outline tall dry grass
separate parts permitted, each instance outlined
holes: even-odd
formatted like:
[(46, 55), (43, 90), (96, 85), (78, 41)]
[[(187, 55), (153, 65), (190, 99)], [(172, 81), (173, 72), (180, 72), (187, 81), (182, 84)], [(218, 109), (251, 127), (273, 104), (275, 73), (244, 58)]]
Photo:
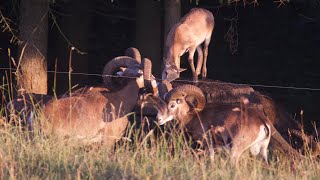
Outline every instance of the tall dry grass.
[[(48, 179), (120, 179), (124, 178), (133, 179), (146, 179), (150, 178), (155, 179), (275, 179), (318, 179), (320, 176), (320, 165), (318, 160), (310, 158), (294, 165), (289, 161), (284, 158), (280, 158), (280, 162), (275, 160), (270, 155), (270, 165), (266, 166), (259, 158), (253, 157), (245, 153), (241, 159), (238, 167), (232, 166), (229, 161), (228, 155), (223, 152), (215, 154), (213, 159), (211, 155), (205, 153), (201, 155), (196, 155), (197, 151), (192, 148), (191, 144), (178, 129), (172, 130), (168, 127), (164, 128), (157, 127), (149, 132), (142, 132), (142, 129), (134, 124), (129, 126), (126, 134), (127, 138), (123, 138), (116, 145), (115, 149), (111, 151), (105, 150), (101, 144), (84, 145), (75, 140), (58, 140), (54, 136), (42, 134), (38, 124), (36, 124), (32, 139), (30, 139), (30, 134), (18, 126), (4, 123), (0, 130), (0, 179)], [(44, 119), (37, 118), (38, 122)]]
[[(41, 125), (45, 120), (42, 115), (42, 111), (37, 111), (35, 119), (34, 132), (31, 134), (23, 129), (18, 123), (21, 122), (17, 116), (13, 117), (6, 114), (3, 102), (0, 111), (1, 115), (12, 120), (10, 124), (4, 118), (1, 122), (0, 133), (0, 179), (124, 179), (236, 179), (320, 179), (320, 164), (318, 159), (311, 158), (307, 158), (301, 162), (292, 162), (284, 157), (278, 157), (269, 151), (270, 163), (267, 167), (259, 157), (252, 157), (246, 152), (242, 157), (237, 167), (231, 166), (228, 154), (223, 151), (218, 151), (213, 155), (206, 152), (201, 153), (193, 148), (191, 143), (178, 128), (172, 128), (176, 126), (171, 124), (164, 127), (154, 127), (147, 131), (140, 119), (132, 115), (133, 121), (128, 127), (124, 137), (116, 144), (114, 149), (110, 151), (106, 150), (101, 143), (85, 145), (75, 139), (69, 139), (61, 140), (49, 134), (43, 134), (41, 131)], [(10, 98), (11, 96), (10, 83), (6, 84), (4, 82), (1, 86), (1, 93)]]

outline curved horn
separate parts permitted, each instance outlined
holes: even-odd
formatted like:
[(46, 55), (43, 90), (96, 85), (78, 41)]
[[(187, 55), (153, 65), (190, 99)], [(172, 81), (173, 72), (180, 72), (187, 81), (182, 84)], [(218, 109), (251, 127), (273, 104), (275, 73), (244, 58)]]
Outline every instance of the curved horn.
[(144, 58), (142, 62), (143, 68), (144, 83), (146, 88), (149, 90), (151, 89), (152, 90), (151, 80), (152, 78), (152, 63), (150, 59)]
[[(115, 86), (117, 80), (115, 80), (115, 78), (110, 77), (113, 76), (114, 76), (117, 71), (119, 71), (119, 68), (122, 67), (129, 67), (138, 66), (138, 68), (140, 64), (139, 61), (133, 58), (126, 56), (120, 56), (118, 57), (117, 57), (108, 62), (105, 66), (103, 72), (104, 77), (103, 78), (104, 86), (105, 84), (106, 88), (111, 88)], [(110, 75), (111, 75), (111, 76), (107, 76)]]
[(307, 145), (311, 147), (312, 151), (312, 155), (316, 157), (317, 156), (320, 154), (320, 143), (315, 141), (313, 136), (311, 135), (307, 135), (301, 131), (300, 130), (290, 129), (289, 128), (289, 132), (297, 136), (302, 139), (303, 142), (307, 144)]
[(272, 140), (271, 141), (273, 147), (274, 145), (275, 149), (279, 150), (282, 154), (286, 156), (290, 156), (300, 161), (305, 157), (301, 154), (290, 145), (281, 135), (276, 129), (268, 118), (265, 118), (268, 120), (269, 124), (271, 127), (271, 132), (272, 132), (271, 136)]
[(302, 139), (305, 143), (310, 144), (313, 138), (312, 136), (309, 136), (303, 133), (302, 131), (294, 129), (289, 129), (289, 131), (290, 133), (295, 135)]
[(144, 58), (142, 62), (144, 75), (144, 79), (150, 81), (151, 81), (152, 75), (152, 63), (150, 59), (146, 58)]
[(130, 47), (126, 49), (125, 54), (125, 55), (134, 58), (132, 59), (136, 59), (140, 64), (141, 62), (141, 55), (138, 49), (133, 47)]
[(165, 99), (166, 102), (169, 102), (170, 100), (175, 99), (181, 97), (187, 98), (186, 101), (188, 101), (188, 97), (193, 96), (196, 98), (196, 102), (197, 103), (193, 104), (197, 112), (198, 111), (202, 111), (206, 103), (206, 100), (203, 91), (199, 88), (193, 85), (187, 84), (185, 84), (177, 87), (171, 90), (167, 95)]

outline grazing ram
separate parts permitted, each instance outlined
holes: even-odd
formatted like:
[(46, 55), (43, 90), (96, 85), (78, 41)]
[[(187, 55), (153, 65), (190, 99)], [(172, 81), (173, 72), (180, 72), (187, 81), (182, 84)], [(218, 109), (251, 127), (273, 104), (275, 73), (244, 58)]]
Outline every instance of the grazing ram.
[[(105, 80), (107, 88), (100, 87), (84, 88), (73, 93), (72, 96), (64, 96), (57, 99), (50, 100), (42, 107), (43, 113), (47, 121), (41, 122), (41, 130), (48, 135), (52, 133), (62, 138), (67, 137), (79, 139), (89, 142), (103, 141), (105, 147), (110, 148), (114, 145), (115, 141), (120, 138), (128, 123), (128, 118), (126, 115), (133, 110), (139, 97), (139, 89), (144, 88), (144, 82), (142, 74), (140, 61), (131, 57), (123, 56), (112, 60), (104, 67), (104, 73), (112, 74), (120, 68), (124, 70), (121, 74), (122, 76), (131, 77), (126, 80), (114, 88), (109, 76), (106, 76), (107, 80)], [(145, 62), (150, 61), (145, 58)]]
[[(50, 133), (52, 132), (60, 137), (66, 137), (66, 136), (83, 139), (90, 141), (101, 141), (108, 147), (112, 147), (116, 140), (121, 137), (128, 123), (128, 117), (125, 116), (133, 110), (139, 97), (139, 89), (144, 88), (144, 82), (139, 65), (141, 65), (137, 62), (135, 67), (128, 67), (123, 74), (125, 76), (129, 75), (132, 77), (122, 89), (116, 89), (109, 91), (104, 90), (100, 91), (87, 92), (84, 96), (72, 96), (59, 99), (48, 102), (44, 108), (44, 115), (47, 117), (48, 121), (43, 128), (45, 132)], [(118, 63), (115, 63), (120, 66), (125, 66), (128, 60), (128, 57), (120, 59), (119, 58), (112, 60)], [(124, 64), (120, 64), (123, 59)], [(135, 60), (132, 57), (131, 60)]]
[[(180, 68), (180, 58), (184, 53), (188, 51), (189, 53), (188, 61), (192, 70), (193, 80), (197, 81), (199, 73), (202, 65), (202, 77), (205, 78), (207, 74), (206, 64), (208, 53), (208, 47), (211, 40), (211, 36), (214, 28), (214, 18), (211, 12), (207, 10), (200, 8), (193, 8), (183, 17), (180, 20), (171, 30), (168, 34), (166, 41), (164, 55), (164, 65), (162, 75), (162, 79), (165, 79), (169, 81), (179, 78)], [(193, 58), (196, 48), (198, 52), (198, 57), (197, 69), (195, 69)], [(202, 53), (201, 46), (202, 42), (204, 45)], [(204, 56), (202, 60), (202, 54), (203, 52)]]
[[(293, 138), (289, 136), (288, 131), (293, 129), (301, 132), (301, 125), (291, 118), (289, 114), (279, 106), (270, 98), (266, 96), (259, 93), (249, 86), (244, 85), (240, 85), (212, 80), (207, 79), (206, 81), (202, 81), (197, 83), (197, 85), (204, 93), (208, 104), (240, 103), (242, 97), (247, 98), (252, 105), (261, 106), (258, 108), (262, 108), (265, 114), (272, 124), (272, 131), (271, 144), (274, 149), (276, 149), (285, 155), (291, 155), (292, 158), (298, 159), (302, 156), (294, 149), (301, 149), (301, 146), (295, 146), (293, 150), (292, 146), (287, 142), (296, 141), (300, 141), (307, 138), (297, 135), (296, 134)], [(163, 99), (166, 95), (166, 93), (172, 89), (185, 84), (194, 84), (190, 82), (179, 81), (175, 82), (162, 81), (158, 86), (159, 92), (159, 97)], [(312, 140), (306, 143), (311, 147), (312, 153), (316, 157), (320, 151), (320, 147), (319, 143), (313, 140), (315, 138), (311, 138), (307, 137)]]
[[(126, 49), (125, 56), (121, 56), (117, 57), (112, 60), (113, 62), (108, 64), (104, 69), (103, 73), (104, 75), (103, 79), (104, 85), (102, 86), (93, 87), (87, 86), (76, 90), (72, 92), (72, 96), (85, 96), (88, 94), (95, 92), (108, 91), (113, 88), (119, 88), (123, 87), (126, 82), (126, 78), (120, 78), (120, 76), (116, 77), (121, 70), (119, 68), (131, 67), (141, 63), (141, 55), (139, 51), (135, 47), (131, 47)], [(48, 101), (53, 99), (55, 97), (48, 95), (30, 93), (26, 93), (28, 94), (23, 94), (14, 99), (8, 103), (7, 103), (6, 107), (10, 117), (9, 120), (13, 123), (18, 123), (23, 126), (27, 126), (29, 130), (32, 130), (32, 126), (33, 126), (31, 122), (34, 117), (35, 111), (38, 108), (42, 108)], [(63, 95), (57, 98), (62, 98), (66, 96)], [(18, 122), (14, 122), (14, 120), (19, 120)]]
[(247, 107), (245, 113), (241, 111), (235, 110), (240, 108), (240, 104), (222, 104), (206, 105), (206, 99), (201, 89), (192, 85), (182, 85), (171, 90), (167, 95), (164, 103), (154, 103), (159, 101), (154, 99), (149, 102), (153, 102), (158, 111), (157, 118), (160, 125), (164, 124), (173, 119), (177, 120), (180, 127), (184, 127), (194, 140), (203, 140), (204, 135), (209, 132), (212, 128), (221, 126), (224, 127), (227, 133), (222, 133), (226, 135), (232, 139), (232, 144), (231, 157), (233, 162), (236, 163), (243, 151), (249, 148), (254, 155), (261, 154), (267, 162), (267, 149), (271, 136), (270, 123), (264, 115), (264, 113), (256, 108)]

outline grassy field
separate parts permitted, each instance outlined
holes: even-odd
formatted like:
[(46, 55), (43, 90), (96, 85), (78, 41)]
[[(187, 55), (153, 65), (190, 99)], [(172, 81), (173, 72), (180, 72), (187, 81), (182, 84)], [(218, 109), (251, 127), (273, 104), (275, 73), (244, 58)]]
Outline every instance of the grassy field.
[(214, 154), (214, 157), (207, 154), (197, 155), (195, 150), (191, 148), (190, 144), (178, 130), (169, 132), (165, 129), (160, 130), (159, 128), (145, 133), (135, 126), (129, 126), (127, 134), (128, 138), (122, 138), (113, 151), (106, 151), (101, 144), (85, 145), (75, 141), (62, 141), (41, 133), (38, 127), (35, 128), (33, 140), (29, 140), (29, 134), (24, 131), (19, 127), (3, 123), (0, 132), (0, 179), (94, 179), (195, 179), (304, 179), (320, 179), (320, 165), (317, 159), (307, 158), (299, 163), (293, 163), (283, 158), (278, 161), (273, 160), (275, 156), (270, 156), (270, 165), (266, 166), (259, 158), (249, 156), (248, 153), (243, 155), (238, 167), (231, 166), (228, 155), (221, 153)]
[[(102, 144), (85, 145), (76, 140), (59, 140), (52, 136), (42, 133), (37, 122), (43, 121), (40, 116), (36, 118), (35, 128), (32, 140), (30, 140), (30, 134), (24, 130), (19, 126), (7, 123), (5, 119), (2, 119), (0, 125), (0, 179), (239, 179), (320, 179), (320, 164), (318, 159), (307, 158), (300, 162), (292, 162), (284, 157), (277, 158), (269, 151), (269, 166), (267, 166), (259, 158), (250, 156), (249, 153), (245, 153), (242, 157), (237, 167), (231, 166), (229, 157), (224, 151), (215, 153), (214, 156), (204, 153), (199, 155), (199, 151), (195, 150), (182, 134), (179, 130), (173, 130), (167, 124), (164, 128), (156, 127), (149, 131), (142, 131), (139, 126), (134, 124), (129, 126), (125, 136), (118, 142), (113, 150), (106, 150)], [(4, 102), (0, 110), (0, 115), (5, 116), (4, 109)], [(10, 97), (10, 91), (2, 88), (2, 94), (8, 94)], [(8, 87), (4, 84), (2, 87)]]

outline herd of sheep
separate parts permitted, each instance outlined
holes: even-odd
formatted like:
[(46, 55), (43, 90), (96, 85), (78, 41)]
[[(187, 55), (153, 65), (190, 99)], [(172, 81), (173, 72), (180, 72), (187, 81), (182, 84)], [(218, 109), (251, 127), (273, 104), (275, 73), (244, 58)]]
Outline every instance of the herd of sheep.
[[(194, 8), (187, 14), (172, 28), (167, 37), (164, 58), (164, 68), (161, 81), (153, 77), (151, 69), (152, 63), (148, 58), (142, 58), (137, 48), (128, 48), (123, 56), (116, 57), (107, 63), (103, 72), (103, 87), (86, 87), (73, 91), (71, 95), (66, 95), (55, 98), (47, 95), (31, 94), (25, 94), (18, 97), (7, 104), (7, 109), (10, 113), (8, 120), (13, 123), (20, 119), (19, 123), (29, 131), (33, 131), (35, 120), (36, 108), (40, 108), (44, 119), (40, 126), (43, 133), (52, 134), (60, 138), (67, 138), (81, 140), (85, 142), (103, 142), (104, 147), (112, 148), (117, 140), (122, 137), (129, 122), (127, 115), (135, 109), (140, 108), (144, 111), (146, 105), (155, 111), (149, 113), (143, 113), (151, 119), (156, 119), (157, 124), (162, 125), (171, 120), (177, 121), (180, 127), (185, 129), (194, 142), (198, 142), (206, 149), (214, 147), (229, 146), (231, 161), (236, 164), (242, 153), (249, 148), (252, 155), (261, 154), (267, 164), (268, 162), (267, 151), (271, 147), (294, 159), (303, 159), (306, 153), (302, 147), (306, 144), (310, 146), (313, 156), (319, 156), (320, 146), (313, 137), (303, 133), (301, 125), (292, 119), (286, 111), (280, 107), (270, 98), (245, 85), (237, 85), (208, 79), (198, 82), (198, 77), (202, 68), (201, 74), (204, 79), (207, 73), (206, 64), (208, 53), (208, 48), (214, 26), (214, 18), (211, 12), (200, 8)], [(188, 61), (191, 66), (193, 81), (175, 81), (181, 72), (180, 63), (180, 58), (185, 52), (189, 53)], [(197, 49), (198, 55), (197, 69), (194, 68), (193, 56)], [(208, 137), (212, 139), (211, 143), (207, 142)], [(293, 140), (297, 144), (292, 144), (289, 140)]]

